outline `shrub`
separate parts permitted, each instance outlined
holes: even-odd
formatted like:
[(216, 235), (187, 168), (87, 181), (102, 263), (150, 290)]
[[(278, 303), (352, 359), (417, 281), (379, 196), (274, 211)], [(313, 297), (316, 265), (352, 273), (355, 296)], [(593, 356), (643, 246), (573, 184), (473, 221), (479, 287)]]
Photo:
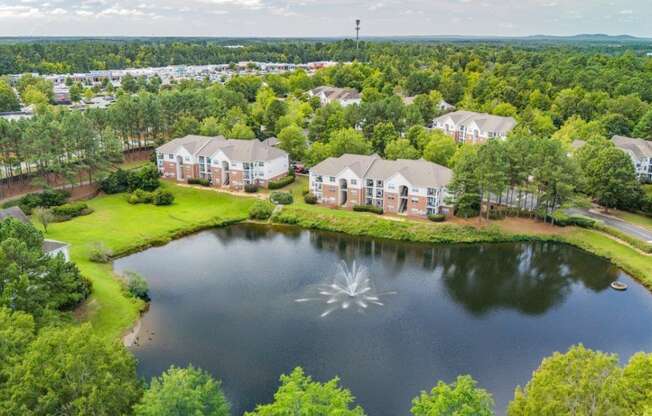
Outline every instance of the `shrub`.
[(308, 193), (304, 195), (304, 202), (308, 204), (313, 205), (317, 203), (317, 198), (314, 194)]
[(148, 164), (135, 173), (137, 180), (135, 186), (132, 190), (137, 188), (142, 189), (146, 191), (153, 191), (159, 188), (160, 184), (159, 177), (160, 179), (161, 174), (157, 167), (153, 164)]
[(188, 184), (195, 185), (199, 185), (207, 187), (210, 186), (210, 181), (209, 179), (199, 178), (189, 178), (187, 181)]
[(159, 189), (154, 192), (153, 197), (153, 203), (158, 206), (172, 205), (175, 199), (174, 195), (171, 191), (163, 189)]
[(268, 185), (269, 189), (271, 190), (280, 189), (294, 182), (295, 180), (295, 176), (285, 176), (285, 177), (275, 180), (270, 181)]
[(270, 218), (272, 214), (274, 209), (274, 205), (267, 201), (258, 200), (249, 208), (249, 218), (257, 220), (266, 220)]
[(557, 210), (548, 217), (555, 224), (562, 227), (569, 226), (578, 226), (584, 228), (591, 228), (596, 225), (596, 221), (588, 217), (580, 216), (570, 216), (562, 210)]
[(288, 205), (293, 203), (293, 197), (291, 193), (287, 192), (272, 192), (271, 196), (270, 197), (270, 201), (275, 204)]
[(93, 212), (93, 209), (89, 207), (86, 203), (82, 202), (75, 203), (71, 203), (52, 208), (52, 212), (55, 216), (57, 222), (66, 221), (76, 217), (89, 214)]
[(435, 222), (444, 222), (446, 219), (446, 215), (442, 214), (431, 214), (427, 216), (429, 220)]
[(109, 175), (103, 180), (100, 183), (99, 189), (103, 192), (107, 194), (113, 194), (126, 192), (128, 190), (129, 178), (130, 173), (121, 169), (117, 170)]
[(256, 184), (245, 184), (244, 189), (245, 192), (248, 193), (256, 193), (258, 190), (258, 185)]
[(92, 245), (89, 255), (89, 260), (96, 263), (107, 263), (110, 261), (113, 254), (112, 250), (105, 245), (105, 244), (101, 242), (97, 242)]
[(67, 191), (63, 190), (46, 190), (40, 193), (34, 193), (26, 195), (19, 199), (7, 202), (2, 207), (7, 208), (14, 206), (19, 206), (26, 215), (31, 215), (33, 208), (40, 207), (48, 208), (63, 205), (71, 194)]
[(137, 189), (141, 189), (147, 191), (155, 191), (160, 185), (160, 172), (156, 166), (149, 164), (137, 171), (127, 171), (120, 169), (112, 173), (100, 183), (100, 190), (107, 194), (111, 194), (127, 192), (132, 192)]
[(148, 204), (153, 202), (154, 196), (153, 192), (148, 192), (141, 189), (137, 189), (129, 195), (128, 200), (129, 204)]
[(368, 212), (380, 215), (383, 214), (383, 208), (372, 205), (355, 205), (353, 208), (354, 211), (361, 212)]
[(127, 271), (123, 274), (125, 274), (127, 290), (131, 296), (141, 299), (145, 301), (150, 301), (149, 293), (149, 289), (147, 281), (139, 274), (135, 272)]

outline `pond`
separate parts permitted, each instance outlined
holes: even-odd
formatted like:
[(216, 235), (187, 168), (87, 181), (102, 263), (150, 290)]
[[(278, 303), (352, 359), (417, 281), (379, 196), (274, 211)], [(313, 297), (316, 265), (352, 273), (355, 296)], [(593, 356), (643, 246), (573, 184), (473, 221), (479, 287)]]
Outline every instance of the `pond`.
[[(498, 414), (503, 414), (517, 384), (525, 384), (542, 358), (580, 342), (591, 348), (618, 353), (624, 361), (639, 350), (652, 351), (652, 295), (609, 262), (569, 246), (552, 243), (519, 243), (484, 245), (419, 245), (289, 228), (275, 228), (244, 224), (199, 233), (116, 261), (114, 266), (118, 272), (129, 270), (144, 274), (150, 285), (152, 306), (143, 319), (138, 343), (131, 348), (138, 359), (140, 375), (147, 378), (160, 374), (172, 364), (183, 366), (193, 363), (221, 379), (236, 416), (272, 399), (280, 376), (298, 366), (322, 382), (338, 375), (370, 416), (408, 415), (412, 398), (435, 385), (437, 380), (452, 381), (459, 374), (470, 374), (495, 396)], [(354, 293), (346, 293), (342, 266), (359, 275)], [(615, 292), (608, 284), (618, 278), (631, 286), (627, 292)]]

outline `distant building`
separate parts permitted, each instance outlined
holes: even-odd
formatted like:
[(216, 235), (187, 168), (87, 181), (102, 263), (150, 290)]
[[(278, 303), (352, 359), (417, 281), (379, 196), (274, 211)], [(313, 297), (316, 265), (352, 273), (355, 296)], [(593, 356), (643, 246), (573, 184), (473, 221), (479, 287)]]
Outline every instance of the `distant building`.
[(447, 188), (452, 178), (452, 171), (445, 167), (423, 160), (385, 160), (376, 155), (360, 155), (346, 154), (337, 158), (329, 158), (310, 169), (309, 180), (309, 189), (317, 198), (319, 203), (335, 207), (352, 208), (357, 205), (371, 205), (381, 208), (387, 213), (394, 213), (417, 217), (425, 217), (430, 214), (452, 214), (452, 208), (446, 205), (445, 200), (448, 194)]
[[(448, 112), (452, 111), (456, 108), (455, 107), (444, 100), (442, 100), (437, 104), (437, 109), (441, 112)], [(417, 96), (411, 96), (407, 97), (402, 97), (403, 102), (405, 105), (409, 105), (413, 104), (416, 97)]]
[[(66, 243), (54, 240), (44, 239), (42, 246), (43, 251), (47, 256), (55, 257), (59, 254), (63, 255), (63, 256), (66, 261), (70, 261), (69, 249), (69, 245)], [(26, 224), (30, 224), (29, 219), (19, 207), (12, 207), (0, 210), (0, 222), (8, 218), (13, 218)]]
[(242, 190), (246, 184), (256, 184), (267, 188), (270, 181), (286, 176), (289, 172), (289, 158), (286, 152), (255, 139), (251, 140), (237, 140), (227, 139), (222, 136), (212, 137), (190, 135), (185, 137), (172, 140), (156, 149), (158, 165), (163, 177), (180, 181), (186, 181), (190, 179), (208, 179), (213, 187), (225, 187), (236, 190)]
[(56, 85), (53, 90), (54, 94), (54, 103), (61, 105), (67, 105), (72, 103), (69, 88), (63, 85)]
[(361, 100), (361, 95), (357, 90), (350, 88), (342, 88), (327, 86), (321, 86), (308, 91), (309, 96), (314, 97), (318, 97), (323, 105), (325, 105), (336, 102), (345, 107), (354, 104), (360, 104)]
[(505, 138), (516, 125), (516, 120), (511, 117), (505, 117), (466, 111), (456, 111), (438, 117), (433, 120), (433, 128), (441, 130), (445, 132), (457, 140), (458, 142), (483, 143), (490, 139), (497, 138)]
[(647, 140), (615, 135), (612, 139), (612, 141), (616, 147), (622, 150), (629, 155), (635, 168), (638, 178), (644, 182), (652, 182), (652, 142)]

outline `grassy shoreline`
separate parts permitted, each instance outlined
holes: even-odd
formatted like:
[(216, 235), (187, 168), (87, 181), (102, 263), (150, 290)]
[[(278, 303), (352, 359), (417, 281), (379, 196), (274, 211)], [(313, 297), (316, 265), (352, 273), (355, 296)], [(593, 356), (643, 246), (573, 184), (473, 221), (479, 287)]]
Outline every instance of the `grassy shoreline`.
[[(92, 214), (63, 223), (52, 224), (46, 237), (71, 243), (71, 258), (93, 283), (93, 295), (78, 314), (80, 319), (91, 323), (96, 332), (108, 338), (118, 339), (130, 329), (139, 318), (144, 304), (125, 295), (120, 281), (114, 273), (111, 264), (99, 264), (88, 261), (92, 243), (101, 241), (112, 250), (115, 258), (141, 251), (199, 231), (246, 221), (248, 209), (255, 200), (222, 193), (164, 183), (176, 196), (175, 204), (166, 208), (146, 205), (129, 205), (124, 195), (101, 196), (87, 202), (96, 211)], [(344, 233), (351, 235), (434, 244), (463, 244), (526, 241), (553, 241), (572, 245), (608, 259), (652, 290), (651, 258), (596, 231), (576, 228), (566, 229), (558, 234), (548, 234), (532, 232), (516, 232), (505, 230), (497, 223), (483, 228), (448, 223), (438, 224), (421, 221), (400, 220), (368, 214), (307, 205), (297, 201), (296, 205), (287, 206), (268, 223), (298, 226), (302, 228)]]

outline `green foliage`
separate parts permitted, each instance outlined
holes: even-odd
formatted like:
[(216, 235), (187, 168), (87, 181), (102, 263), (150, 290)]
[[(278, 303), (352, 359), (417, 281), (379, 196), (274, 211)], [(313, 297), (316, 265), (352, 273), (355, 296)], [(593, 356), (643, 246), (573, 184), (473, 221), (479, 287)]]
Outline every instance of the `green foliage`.
[(143, 276), (135, 272), (130, 271), (126, 271), (124, 275), (126, 282), (126, 286), (127, 290), (132, 297), (138, 298), (144, 301), (150, 301), (149, 292), (149, 287), (147, 282)]
[(149, 204), (153, 203), (154, 197), (153, 192), (145, 191), (141, 189), (137, 189), (129, 195), (127, 199), (128, 203), (133, 205), (138, 204)]
[(270, 202), (261, 200), (257, 200), (250, 208), (248, 214), (250, 219), (261, 220), (266, 220), (270, 218), (272, 214), (274, 209), (274, 205)]
[(418, 398), (413, 399), (413, 405), (411, 411), (413, 416), (494, 416), (493, 408), (494, 404), (491, 394), (483, 389), (476, 387), (476, 381), (470, 376), (458, 376), (457, 380), (450, 385), (440, 381), (429, 393), (423, 391)]
[(372, 205), (355, 205), (353, 208), (354, 211), (359, 212), (368, 212), (380, 215), (384, 214), (383, 213), (383, 208)]
[(304, 201), (306, 204), (313, 205), (317, 203), (318, 201), (318, 197), (311, 193), (306, 193), (304, 196)]
[(0, 274), (3, 278), (0, 282), (0, 306), (10, 307), (14, 310), (27, 312), (38, 318), (42, 317), (48, 310), (68, 310), (74, 307), (90, 295), (90, 284), (80, 273), (74, 263), (68, 262), (61, 256), (52, 257), (44, 255), (42, 248), (43, 237), (31, 224), (25, 224), (12, 218), (8, 218), (0, 222)]
[(166, 189), (157, 189), (153, 194), (153, 204), (159, 206), (168, 206), (173, 204), (175, 199), (174, 194), (170, 191)]
[(137, 190), (152, 191), (156, 190), (160, 185), (160, 173), (154, 164), (149, 164), (137, 171), (127, 171), (119, 169), (112, 173), (100, 183), (100, 190), (107, 194), (112, 194), (126, 192), (133, 192)]
[(134, 416), (172, 416), (183, 415), (206, 416), (230, 416), (230, 406), (222, 390), (220, 381), (216, 381), (206, 372), (191, 366), (183, 369), (172, 366), (159, 377), (153, 377), (150, 386), (145, 392), (141, 400), (134, 407)]
[(235, 124), (229, 133), (229, 138), (233, 139), (242, 140), (251, 140), (256, 138), (254, 131), (250, 127), (243, 123), (240, 122)]
[(611, 146), (607, 146), (597, 151), (596, 157), (587, 163), (584, 173), (588, 186), (587, 190), (603, 206), (610, 208), (616, 207), (625, 209), (637, 206), (642, 196), (642, 191), (632, 163), (630, 157), (621, 150)]
[(641, 415), (652, 398), (649, 377), (652, 371), (652, 359), (649, 355), (639, 354), (635, 355), (624, 369), (620, 367), (617, 355), (593, 351), (579, 345), (572, 347), (566, 354), (556, 353), (544, 359), (525, 388), (518, 387), (515, 392), (515, 399), (509, 404), (508, 416), (537, 415), (608, 415), (615, 414)]
[(352, 128), (349, 128), (336, 131), (331, 135), (328, 145), (332, 156), (338, 157), (346, 153), (351, 154), (370, 154), (372, 150), (371, 143), (359, 132)]
[(451, 165), (451, 160), (457, 149), (457, 145), (454, 139), (441, 131), (436, 130), (432, 132), (428, 141), (423, 150), (423, 159), (448, 167)]
[(187, 181), (188, 184), (193, 185), (200, 185), (206, 187), (210, 186), (210, 181), (209, 179), (201, 178), (188, 178)]
[(33, 210), (33, 216), (43, 227), (45, 233), (47, 233), (47, 228), (50, 223), (54, 221), (55, 218), (51, 211), (42, 207), (38, 207)]
[(446, 219), (446, 215), (442, 214), (431, 214), (427, 216), (429, 220), (435, 222), (444, 222)]
[(19, 206), (25, 214), (30, 215), (33, 209), (39, 207), (48, 208), (63, 205), (71, 194), (64, 190), (46, 190), (40, 193), (34, 193), (26, 195), (17, 200), (11, 201), (3, 205), (4, 209), (13, 206)]
[(270, 197), (270, 201), (274, 204), (281, 205), (289, 205), (293, 203), (293, 197), (291, 192), (284, 192), (276, 191), (271, 193)]
[(420, 157), (420, 153), (417, 149), (413, 147), (409, 140), (404, 138), (399, 138), (401, 139), (396, 139), (388, 143), (385, 148), (385, 157), (390, 160), (405, 159), (417, 159)]
[(293, 123), (292, 125), (286, 127), (281, 130), (278, 135), (279, 143), (279, 147), (287, 152), (292, 160), (302, 160), (305, 156), (308, 150), (308, 146), (307, 139), (304, 134), (302, 129)]
[(18, 98), (8, 82), (7, 82), (0, 78), (0, 112), (9, 112), (16, 111), (20, 110), (20, 104)]
[(340, 387), (338, 378), (325, 383), (314, 382), (311, 377), (305, 375), (301, 368), (295, 368), (290, 375), (281, 375), (281, 385), (274, 395), (274, 402), (266, 405), (258, 405), (254, 411), (245, 413), (245, 416), (273, 416), (289, 414), (314, 415), (363, 416), (364, 412), (360, 406), (353, 407), (354, 398), (348, 390)]
[(112, 250), (106, 246), (103, 242), (96, 242), (91, 245), (89, 252), (89, 260), (95, 263), (108, 263), (113, 255)]
[(280, 189), (292, 183), (294, 183), (295, 179), (295, 176), (291, 175), (289, 175), (278, 179), (269, 181), (268, 188), (271, 190)]
[(248, 193), (257, 193), (259, 188), (257, 184), (245, 184), (244, 189), (245, 192)]
[(87, 203), (81, 202), (76, 202), (74, 203), (69, 203), (59, 206), (54, 207), (50, 210), (55, 217), (57, 222), (66, 221), (79, 216), (88, 215), (92, 213), (93, 209), (89, 207)]
[(141, 391), (140, 385), (136, 377), (136, 361), (130, 353), (116, 342), (108, 342), (93, 334), (89, 325), (42, 330), (34, 341), (25, 346), (20, 359), (6, 371), (7, 382), (0, 391), (0, 413), (10, 415), (46, 415), (63, 414), (77, 416), (93, 414), (102, 415), (128, 414), (135, 401), (140, 397)]

